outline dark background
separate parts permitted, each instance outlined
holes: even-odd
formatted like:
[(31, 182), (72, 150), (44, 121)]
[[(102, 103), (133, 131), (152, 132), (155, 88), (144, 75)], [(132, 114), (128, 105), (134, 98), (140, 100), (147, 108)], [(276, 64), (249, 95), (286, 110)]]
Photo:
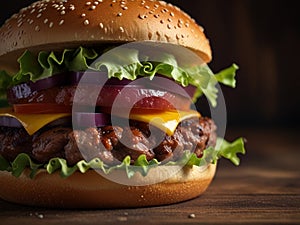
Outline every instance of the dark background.
[[(213, 60), (209, 65), (215, 72), (230, 65), (234, 62), (241, 66), (238, 75), (238, 84), (236, 90), (224, 87), (223, 91), (225, 96), (228, 113), (228, 121), (230, 125), (245, 126), (250, 125), (276, 127), (280, 126), (297, 128), (300, 124), (300, 93), (300, 75), (299, 71), (300, 33), (299, 7), (296, 6), (297, 1), (257, 0), (228, 0), (224, 1), (214, 0), (205, 1), (185, 0), (168, 0), (172, 3), (185, 10), (201, 25), (205, 27), (206, 34), (210, 40), (213, 51)], [(14, 13), (34, 0), (9, 0), (1, 1), (0, 14), (0, 21), (1, 25), (12, 13)]]

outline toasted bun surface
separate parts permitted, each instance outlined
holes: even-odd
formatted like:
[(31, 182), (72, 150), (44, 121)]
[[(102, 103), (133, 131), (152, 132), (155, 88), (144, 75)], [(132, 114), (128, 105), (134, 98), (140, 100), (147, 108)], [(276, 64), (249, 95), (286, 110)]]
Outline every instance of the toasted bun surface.
[(43, 0), (35, 3), (23, 9), (17, 14), (13, 15), (0, 29), (0, 37), (1, 41), (0, 50), (0, 66), (10, 71), (16, 70), (17, 63), (17, 59), (27, 48), (32, 51), (49, 50), (58, 50), (81, 45), (97, 45), (110, 42), (113, 43), (123, 43), (135, 41), (149, 41), (175, 44), (189, 48), (199, 55), (205, 63), (211, 61), (211, 51), (209, 43), (201, 27), (191, 18), (185, 13), (176, 7), (163, 1), (143, 0), (132, 0), (128, 1), (116, 0), (86, 1), (88, 0), (69, 0), (65, 1), (59, 0)]
[[(84, 174), (77, 172), (68, 178), (64, 179), (57, 173), (50, 175), (44, 171), (40, 171), (34, 179), (29, 178), (29, 171), (25, 171), (19, 178), (14, 177), (8, 172), (0, 172), (0, 180), (5, 181), (5, 185), (0, 185), (0, 198), (11, 202), (35, 206), (39, 206), (61, 208), (122, 208), (161, 205), (175, 203), (191, 199), (197, 197), (205, 191), (209, 185), (215, 174), (216, 166), (211, 164), (205, 169), (195, 166), (191, 168), (186, 167), (181, 170), (174, 176), (160, 183), (143, 186), (132, 186), (122, 185), (104, 178), (96, 172), (91, 170)], [(148, 179), (154, 179), (158, 175), (155, 168), (150, 170)], [(145, 179), (138, 172), (132, 179), (140, 180)], [(118, 175), (126, 176), (124, 173)], [(174, 170), (171, 166), (169, 169)]]
[[(4, 69), (8, 72), (16, 72), (19, 68), (17, 60), (26, 49), (36, 52), (43, 50), (59, 50), (81, 46), (96, 46), (109, 43), (124, 43), (136, 41), (148, 41), (174, 44), (189, 48), (202, 58), (203, 62), (209, 62), (212, 56), (210, 46), (202, 28), (186, 14), (176, 7), (161, 1), (141, 0), (130, 0), (126, 1), (114, 0), (89, 1), (85, 0), (45, 0), (34, 3), (13, 16), (0, 28), (0, 70)], [(20, 177), (16, 178), (8, 172), (0, 171), (0, 180), (6, 185), (0, 185), (0, 198), (12, 202), (29, 205), (62, 208), (101, 208), (134, 207), (169, 204), (183, 201), (197, 197), (206, 190), (214, 176), (216, 165), (211, 165), (205, 170), (195, 166), (191, 168), (185, 168), (177, 174), (161, 183), (156, 183), (144, 186), (129, 186), (116, 183), (105, 179), (96, 172), (91, 170), (84, 174), (77, 172), (65, 180), (57, 173), (50, 175), (41, 170), (34, 179), (29, 178), (29, 171), (25, 171)], [(153, 168), (146, 178), (154, 181), (159, 174)], [(137, 174), (132, 179), (143, 182), (144, 177)], [(119, 175), (125, 177), (126, 173)]]

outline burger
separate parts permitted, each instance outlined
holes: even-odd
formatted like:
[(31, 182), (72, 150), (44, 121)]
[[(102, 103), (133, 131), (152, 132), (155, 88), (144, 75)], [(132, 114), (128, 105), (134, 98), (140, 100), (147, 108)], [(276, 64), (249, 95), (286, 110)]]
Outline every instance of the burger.
[(202, 27), (177, 7), (163, 1), (145, 0), (44, 0), (36, 2), (21, 10), (6, 21), (0, 29), (0, 83), (1, 101), (7, 104), (0, 109), (0, 199), (16, 203), (37, 206), (63, 208), (102, 208), (137, 207), (170, 204), (192, 199), (202, 194), (210, 184), (214, 176), (218, 159), (222, 157), (231, 160), (235, 165), (239, 164), (238, 153), (245, 153), (243, 139), (239, 138), (231, 143), (217, 137), (216, 125), (212, 119), (201, 115), (193, 105), (203, 95), (214, 108), (217, 102), (218, 83), (235, 87), (235, 74), (238, 67), (234, 64), (215, 75), (207, 65), (212, 59), (211, 47)]

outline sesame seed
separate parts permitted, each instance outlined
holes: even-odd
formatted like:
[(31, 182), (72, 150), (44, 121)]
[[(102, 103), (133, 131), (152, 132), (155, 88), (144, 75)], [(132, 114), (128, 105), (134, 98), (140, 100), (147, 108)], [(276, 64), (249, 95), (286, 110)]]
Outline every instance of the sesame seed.
[(30, 19), (29, 24), (31, 24), (35, 21), (31, 20)]
[(103, 23), (100, 22), (99, 25), (99, 26), (102, 30), (104, 27)]
[(86, 2), (87, 7), (88, 6), (91, 5), (91, 2)]
[(167, 3), (163, 1), (159, 1), (160, 5), (165, 6), (167, 5)]
[(196, 217), (196, 215), (192, 213), (193, 214), (189, 214), (188, 218), (192, 219)]
[(165, 9), (165, 8), (160, 11), (163, 13), (169, 12), (168, 11), (168, 9)]
[(95, 4), (94, 6), (93, 4), (90, 8), (90, 10), (95, 10), (96, 8)]
[(95, 0), (94, 5), (98, 5), (100, 3), (96, 1)]
[(85, 19), (87, 20), (84, 20), (84, 25), (89, 25), (89, 20)]
[(169, 23), (167, 26), (168, 29), (171, 29), (171, 25)]
[(22, 26), (23, 22), (19, 22), (21, 23), (18, 23), (17, 27), (18, 25), (18, 27)]
[(165, 22), (162, 20), (160, 20), (160, 23), (163, 24)]
[(35, 8), (33, 8), (30, 13), (31, 14), (33, 14), (35, 12)]
[(119, 28), (122, 33), (125, 31), (123, 27), (121, 27)]
[(61, 20), (59, 23), (59, 25), (62, 25), (64, 22), (64, 20)]
[(51, 22), (50, 21), (49, 28), (52, 28), (53, 26), (53, 22)]
[(18, 18), (17, 14), (13, 14), (12, 17), (12, 18), (17, 19)]
[(42, 15), (40, 12), (36, 17), (36, 18), (40, 18)]
[(185, 25), (188, 29), (189, 26), (189, 23), (185, 23)]
[(144, 19), (148, 18), (147, 17), (147, 15), (138, 14), (140, 15), (138, 17), (143, 20)]
[(45, 19), (44, 21), (45, 25), (48, 21), (48, 19)]
[(155, 14), (154, 16), (155, 18), (159, 18), (159, 14)]
[(74, 5), (70, 5), (69, 9), (70, 7), (70, 10), (74, 11), (72, 10), (75, 10), (75, 6)]
[(169, 20), (167, 21), (172, 22), (172, 19), (170, 18), (167, 19)]
[(35, 31), (39, 31), (40, 30), (39, 26), (36, 26), (35, 29)]
[(83, 12), (81, 15), (82, 18), (86, 16), (85, 12), (84, 14)]
[(122, 6), (123, 11), (124, 10), (127, 10), (129, 8), (126, 6)]
[(160, 5), (154, 4), (154, 8), (156, 8), (156, 10), (159, 6)]
[(104, 1), (102, 0), (98, 0), (99, 3), (102, 3)]
[(36, 216), (40, 219), (43, 219), (44, 217), (44, 215), (43, 214), (39, 214)]
[(120, 12), (116, 15), (119, 17), (123, 16), (122, 15), (122, 13)]
[(60, 15), (61, 13), (61, 15), (65, 15), (65, 11), (61, 11)]
[(171, 17), (174, 17), (174, 13), (172, 11), (170, 14)]
[(147, 8), (145, 9), (149, 9), (151, 8), (147, 5), (143, 7)]

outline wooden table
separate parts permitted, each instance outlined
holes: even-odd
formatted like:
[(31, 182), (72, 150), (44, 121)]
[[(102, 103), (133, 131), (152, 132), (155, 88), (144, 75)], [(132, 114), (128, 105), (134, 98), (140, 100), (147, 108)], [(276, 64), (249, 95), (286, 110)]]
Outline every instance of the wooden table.
[(11, 204), (0, 200), (0, 224), (6, 225), (15, 224), (70, 224), (74, 225), (93, 224), (300, 224), (300, 132), (296, 130), (278, 130), (241, 129), (229, 131), (229, 137), (234, 136), (238, 133), (248, 138), (247, 148), (248, 152), (247, 156), (242, 157), (242, 163), (239, 169), (224, 160), (220, 161), (215, 179), (205, 194), (193, 200), (177, 204), (167, 206), (133, 209), (103, 210), (61, 210), (34, 208)]

